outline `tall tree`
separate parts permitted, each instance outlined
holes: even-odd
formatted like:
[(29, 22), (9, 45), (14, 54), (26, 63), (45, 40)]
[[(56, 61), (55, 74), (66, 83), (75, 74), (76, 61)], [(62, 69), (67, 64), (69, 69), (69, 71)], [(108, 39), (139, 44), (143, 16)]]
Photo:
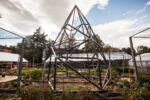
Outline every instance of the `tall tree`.
[(146, 53), (150, 52), (149, 48), (146, 46), (141, 45), (137, 47), (137, 53), (139, 54)]
[(46, 40), (47, 35), (43, 32), (41, 32), (41, 28), (40, 28), (36, 29), (36, 30), (33, 35), (27, 36), (25, 39), (25, 47), (24, 56), (30, 63), (34, 62), (35, 63), (42, 63), (42, 53), (45, 48), (48, 48), (48, 56), (51, 52), (50, 49), (50, 45), (51, 45), (50, 41)]
[(36, 31), (36, 33), (35, 31), (32, 37), (31, 36), (32, 41), (32, 45), (36, 48), (41, 48), (41, 49), (45, 48), (47, 43), (46, 36), (48, 36), (44, 33), (45, 32), (41, 33), (41, 28), (39, 27)]
[(131, 48), (129, 47), (125, 48), (122, 48), (122, 51), (127, 53), (131, 55)]

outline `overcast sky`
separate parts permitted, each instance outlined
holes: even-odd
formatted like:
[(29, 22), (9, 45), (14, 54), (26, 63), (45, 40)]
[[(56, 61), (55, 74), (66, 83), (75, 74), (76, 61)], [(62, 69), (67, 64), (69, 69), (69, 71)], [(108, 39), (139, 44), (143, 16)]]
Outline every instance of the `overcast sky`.
[[(41, 25), (42, 29), (49, 37), (50, 38), (54, 40), (60, 30), (60, 29), (65, 21), (69, 13), (76, 3), (80, 9), (86, 17), (93, 28), (94, 32), (100, 36), (101, 38), (105, 43), (105, 44), (109, 44), (114, 47), (118, 47), (120, 48), (125, 47), (129, 47), (129, 42), (128, 37), (137, 32), (145, 28), (150, 27), (150, 1), (146, 0), (0, 0), (0, 27), (2, 27), (9, 30), (20, 34), (24, 36), (33, 34), (34, 31)], [(149, 40), (139, 40), (139, 39), (135, 41), (136, 45), (142, 44), (145, 45), (149, 46)]]

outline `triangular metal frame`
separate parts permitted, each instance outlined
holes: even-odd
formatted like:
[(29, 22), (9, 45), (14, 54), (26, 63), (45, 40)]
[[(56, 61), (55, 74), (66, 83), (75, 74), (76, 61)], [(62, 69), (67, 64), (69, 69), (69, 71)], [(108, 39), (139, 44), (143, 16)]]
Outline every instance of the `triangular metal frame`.
[[(60, 32), (56, 38), (52, 47), (55, 50), (53, 50), (55, 53), (55, 62), (54, 79), (54, 89), (56, 89), (56, 74), (57, 68), (61, 65), (63, 65), (71, 69), (88, 81), (90, 83), (96, 87), (100, 90), (103, 90), (109, 81), (110, 79), (110, 68), (108, 64), (106, 63), (106, 59), (103, 53), (102, 48), (102, 47), (98, 42), (97, 38), (93, 38), (95, 37), (95, 34), (92, 28), (87, 20), (78, 7), (75, 5), (68, 17), (63, 26)], [(91, 80), (80, 73), (70, 64), (71, 60), (72, 59), (88, 59), (89, 61), (89, 66), (93, 61), (97, 60), (97, 64), (99, 71), (99, 85), (98, 85), (91, 81)], [(85, 44), (87, 43), (91, 43), (93, 49), (93, 53), (94, 52), (92, 57), (88, 57), (88, 53), (86, 57), (73, 57), (72, 55), (74, 51), (78, 48), (79, 49), (81, 45)], [(100, 69), (101, 69), (100, 64), (100, 62), (103, 62), (107, 68), (107, 71), (104, 80), (102, 81)], [(78, 37), (82, 36), (83, 38), (80, 40), (76, 38), (75, 39), (77, 33), (78, 34), (80, 35)], [(78, 23), (75, 23), (75, 19), (76, 21), (78, 17)], [(100, 59), (100, 55), (103, 59), (103, 60)], [(75, 15), (76, 13), (77, 15), (77, 16)]]

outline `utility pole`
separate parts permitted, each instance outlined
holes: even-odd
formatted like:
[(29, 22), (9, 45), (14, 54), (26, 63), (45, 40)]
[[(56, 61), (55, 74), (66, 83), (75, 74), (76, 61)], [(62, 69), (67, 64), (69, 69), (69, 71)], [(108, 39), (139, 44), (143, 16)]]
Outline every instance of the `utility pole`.
[(135, 51), (133, 46), (132, 37), (129, 37), (130, 44), (132, 56), (132, 60), (134, 69), (135, 79), (136, 85), (138, 85), (138, 72), (135, 58)]

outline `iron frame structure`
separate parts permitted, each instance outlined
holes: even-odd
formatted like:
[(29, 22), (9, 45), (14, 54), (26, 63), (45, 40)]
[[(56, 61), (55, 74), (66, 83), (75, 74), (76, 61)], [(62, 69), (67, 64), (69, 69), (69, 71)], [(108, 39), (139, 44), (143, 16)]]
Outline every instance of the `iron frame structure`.
[[(106, 62), (106, 59), (103, 53), (102, 48), (102, 47), (98, 42), (97, 38), (95, 38), (96, 36), (89, 23), (82, 13), (79, 8), (75, 5), (71, 12), (70, 13), (63, 26), (61, 29), (61, 30), (53, 44), (51, 48), (52, 48), (53, 53), (55, 56), (54, 73), (52, 76), (54, 78), (54, 82), (53, 89), (56, 90), (56, 83), (57, 85), (56, 78), (57, 68), (63, 65), (67, 68), (69, 68), (76, 73), (86, 80), (91, 84), (100, 90), (103, 90), (106, 86), (110, 80), (111, 78), (111, 70), (110, 66), (111, 64), (108, 65)], [(70, 64), (70, 59), (82, 59), (89, 60), (89, 63), (86, 65), (89, 66), (95, 59), (97, 60), (98, 72), (99, 81), (99, 85), (93, 82), (88, 78), (80, 73), (79, 71), (75, 69), (73, 65)], [(94, 53), (95, 54), (91, 57), (92, 58), (88, 57), (88, 53), (87, 52), (87, 57), (72, 57), (73, 52), (75, 49), (75, 48), (79, 47), (84, 44), (87, 44), (85, 43), (90, 43), (92, 46)], [(78, 41), (82, 41), (81, 43), (73, 45), (72, 43), (73, 42), (68, 40), (70, 40), (74, 38), (70, 37), (74, 30), (75, 30), (73, 36), (75, 36), (75, 34), (80, 33), (85, 38), (82, 40), (75, 40), (76, 42)], [(107, 69), (104, 79), (102, 83), (101, 71), (100, 73), (101, 68), (100, 66), (100, 62), (103, 62), (105, 65)], [(76, 17), (75, 15), (75, 11), (76, 11), (79, 17), (80, 23), (77, 27), (73, 26), (75, 24), (73, 24)], [(70, 44), (74, 46), (65, 46), (64, 48), (65, 50), (63, 51), (61, 47), (64, 44)], [(68, 41), (63, 42), (64, 36), (64, 35), (66, 36)], [(50, 83), (50, 79), (49, 76), (51, 75), (48, 75), (48, 79)], [(70, 19), (72, 21), (71, 24), (69, 24)], [(51, 63), (51, 55), (50, 57), (50, 65)], [(100, 55), (103, 59), (103, 60), (100, 59)], [(68, 30), (70, 33), (69, 35), (67, 32)], [(63, 56), (63, 54), (66, 54), (66, 56)], [(70, 28), (70, 29), (68, 28), (69, 26)], [(72, 16), (72, 20), (71, 19)], [(80, 29), (81, 27), (81, 31)], [(64, 59), (66, 60), (63, 60)]]
[(150, 36), (136, 36), (140, 34), (141, 34), (146, 31), (149, 30), (150, 30), (150, 27), (147, 28), (129, 37), (130, 46), (132, 55), (133, 65), (135, 73), (135, 80), (137, 87), (138, 85), (139, 80), (138, 77), (138, 72), (136, 63), (136, 59), (135, 58), (136, 54), (134, 48), (133, 42), (133, 38), (150, 38)]
[(22, 44), (20, 52), (19, 65), (18, 71), (18, 75), (17, 88), (18, 88), (18, 90), (21, 85), (21, 78), (22, 74), (21, 76), (22, 66), (23, 59), (24, 51), (24, 44), (25, 38), (22, 36), (14, 32), (8, 30), (1, 27), (0, 28), (0, 29), (5, 31), (9, 33), (10, 34), (12, 34), (18, 37), (7, 37), (9, 38), (6, 37), (2, 38), (4, 37), (1, 38), (0, 36), (0, 39), (22, 39)]

